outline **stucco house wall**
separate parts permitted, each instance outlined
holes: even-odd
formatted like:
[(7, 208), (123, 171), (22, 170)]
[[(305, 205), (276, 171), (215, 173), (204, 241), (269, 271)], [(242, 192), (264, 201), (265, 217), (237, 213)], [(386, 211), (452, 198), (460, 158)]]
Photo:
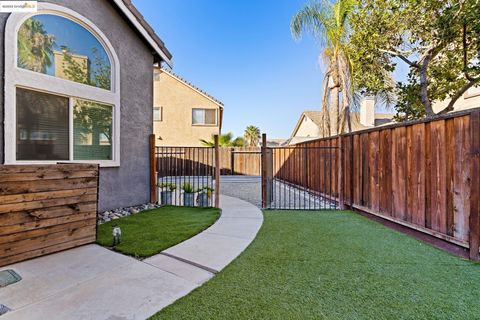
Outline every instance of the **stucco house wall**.
[(311, 119), (303, 115), (303, 117), (299, 126), (295, 134), (295, 136), (302, 137), (316, 137), (320, 136), (320, 131), (318, 125), (314, 123)]
[[(162, 121), (154, 121), (154, 132), (156, 136), (156, 146), (202, 146), (200, 139), (210, 140), (213, 134), (220, 134), (221, 124), (221, 109), (220, 104), (193, 89), (181, 81), (158, 69), (155, 72), (160, 74), (154, 82), (154, 107), (163, 107), (163, 117)], [(192, 125), (192, 108), (216, 109), (217, 121), (216, 125)]]
[[(86, 0), (51, 0), (50, 2), (70, 9), (89, 19), (101, 30), (111, 43), (119, 59), (120, 65), (120, 91), (121, 97), (120, 106), (121, 110), (120, 127), (121, 136), (120, 145), (120, 167), (102, 167), (100, 173), (99, 210), (104, 210), (149, 202), (149, 136), (153, 129), (152, 121), (153, 117), (152, 113), (153, 89), (152, 76), (153, 56), (151, 50), (144, 41), (110, 1)], [(4, 105), (4, 50), (13, 50), (13, 48), (6, 48), (0, 52), (0, 71), (2, 75), (0, 79), (0, 140), (3, 147), (0, 150), (0, 162), (4, 164), (4, 107), (14, 107)], [(0, 39), (0, 47), (4, 49), (5, 37), (5, 26), (9, 14), (0, 13), (0, 31), (3, 35)]]
[[(480, 87), (470, 89), (455, 102), (454, 107), (454, 111), (458, 111), (467, 109), (480, 107)], [(433, 108), (434, 112), (438, 112), (442, 110), (447, 107), (447, 106), (450, 101), (450, 99), (434, 103), (433, 104)]]

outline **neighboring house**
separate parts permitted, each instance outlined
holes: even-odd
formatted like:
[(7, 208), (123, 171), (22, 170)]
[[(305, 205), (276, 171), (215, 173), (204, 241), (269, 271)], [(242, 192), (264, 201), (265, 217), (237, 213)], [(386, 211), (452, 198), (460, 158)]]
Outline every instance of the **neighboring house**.
[(286, 145), (287, 139), (268, 139), (267, 142), (267, 146), (270, 147), (280, 147)]
[[(288, 142), (290, 145), (299, 143), (324, 137), (323, 131), (322, 112), (320, 111), (304, 111), (301, 115), (296, 125)], [(392, 114), (376, 113), (374, 109), (374, 100), (370, 98), (365, 98), (362, 102), (360, 108), (360, 112), (351, 112), (351, 118), (352, 132), (384, 125), (391, 122), (394, 115)]]
[(0, 59), (0, 144), (0, 164), (54, 164), (58, 162), (69, 163), (96, 163), (100, 165), (99, 197), (99, 211), (149, 202), (149, 136), (153, 130), (153, 113), (151, 107), (153, 99), (152, 66), (164, 63), (171, 65), (171, 54), (129, 0), (100, 1), (96, 0), (51, 0), (38, 2), (38, 12), (0, 13), (0, 22), (2, 55)]
[[(473, 87), (468, 90), (455, 102), (454, 107), (454, 111), (458, 111), (467, 109), (480, 107), (480, 86), (476, 86), (478, 87)], [(434, 112), (438, 112), (446, 108), (450, 100), (448, 99), (443, 101), (433, 103), (433, 108)]]
[(208, 141), (212, 139), (212, 135), (221, 133), (222, 120), (223, 116), (223, 103), (213, 97), (169, 70), (162, 68), (155, 68), (154, 73), (154, 132), (156, 136), (156, 146), (202, 146), (200, 138)]

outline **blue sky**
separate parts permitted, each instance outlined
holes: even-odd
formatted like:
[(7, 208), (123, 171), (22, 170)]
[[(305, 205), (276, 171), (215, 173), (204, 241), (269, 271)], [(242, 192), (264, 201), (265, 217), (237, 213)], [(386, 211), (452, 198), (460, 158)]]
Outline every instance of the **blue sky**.
[(305, 110), (318, 110), (320, 106), (320, 88), (323, 75), (318, 62), (319, 48), (311, 37), (307, 36), (299, 42), (293, 40), (290, 33), (289, 25), (292, 15), (304, 4), (305, 0), (274, 1), (270, 0), (217, 1), (211, 0), (134, 0), (134, 3), (165, 43), (174, 56), (174, 71), (225, 103), (225, 108), (223, 132), (232, 131), (237, 135), (242, 135), (245, 127), (251, 124), (258, 126), (272, 138), (280, 138), (289, 136), (301, 112)]
[(289, 137), (302, 111), (320, 109), (321, 96), (322, 68), (319, 61), (320, 48), (311, 36), (305, 35), (301, 41), (294, 41), (290, 33), (289, 24), (291, 18), (308, 0), (293, 0), (283, 1), (261, 0), (224, 1), (212, 0), (134, 0), (133, 2), (162, 39), (175, 58), (173, 71), (217, 98), (225, 104), (223, 133), (230, 131), (237, 135), (242, 135), (246, 125), (256, 125), (271, 138), (284, 138)]

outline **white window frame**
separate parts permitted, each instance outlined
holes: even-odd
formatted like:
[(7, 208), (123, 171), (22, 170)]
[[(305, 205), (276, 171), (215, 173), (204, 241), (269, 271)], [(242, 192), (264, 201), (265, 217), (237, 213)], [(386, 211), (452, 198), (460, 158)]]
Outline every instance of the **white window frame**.
[[(163, 107), (161, 106), (156, 106), (152, 109), (154, 110), (153, 113), (153, 118), (154, 122), (162, 122), (163, 120)], [(160, 119), (155, 119), (155, 111), (157, 108), (160, 112)]]
[[(85, 163), (93, 163), (98, 164), (102, 167), (120, 167), (120, 113), (121, 109), (120, 102), (120, 63), (114, 50), (107, 38), (91, 21), (72, 10), (55, 4), (38, 2), (38, 12), (30, 13), (12, 13), (7, 21), (5, 31), (5, 121), (5, 164), (53, 164), (58, 162)], [(111, 71), (111, 89), (107, 90), (84, 84), (20, 68), (17, 65), (17, 40), (19, 28), (28, 18), (40, 14), (51, 14), (66, 18), (82, 26), (98, 40), (106, 52), (110, 61)], [(69, 144), (70, 160), (66, 161), (61, 160), (55, 161), (24, 161), (16, 159), (16, 87), (39, 92), (69, 97), (70, 117), (69, 121), (70, 129)], [(112, 160), (73, 160), (74, 141), (73, 136), (73, 103), (76, 98), (113, 106), (112, 123), (112, 132), (113, 136), (112, 147)]]
[[(196, 108), (192, 108), (191, 116), (191, 120), (192, 126), (209, 126), (213, 127), (218, 126), (218, 109), (214, 108), (210, 108), (194, 107)], [(194, 123), (193, 120), (193, 114), (194, 110), (203, 110), (204, 112), (204, 123)], [(215, 123), (213, 124), (206, 124), (205, 121), (206, 117), (205, 114), (206, 110), (214, 110), (215, 112)]]

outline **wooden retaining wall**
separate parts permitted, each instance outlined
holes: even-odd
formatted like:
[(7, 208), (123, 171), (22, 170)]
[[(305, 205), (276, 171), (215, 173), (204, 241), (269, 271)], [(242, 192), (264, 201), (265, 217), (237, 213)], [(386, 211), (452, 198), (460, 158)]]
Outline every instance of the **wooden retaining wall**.
[(0, 266), (6, 265), (47, 254), (94, 242), (96, 237), (96, 228), (98, 189), (98, 165), (86, 164), (59, 164), (57, 165), (0, 165)]
[[(471, 110), (449, 114), (435, 119), (410, 122), (361, 131), (336, 137), (306, 142), (298, 146), (341, 145), (337, 152), (342, 151), (343, 159), (336, 170), (342, 172), (340, 180), (332, 186), (347, 205), (429, 234), (470, 249), (470, 254), (473, 259), (478, 259), (480, 237), (479, 206), (480, 194), (480, 109)], [(308, 166), (302, 169), (311, 172), (310, 179), (296, 181), (309, 188), (321, 192), (322, 184), (311, 183), (316, 180), (314, 170)]]

